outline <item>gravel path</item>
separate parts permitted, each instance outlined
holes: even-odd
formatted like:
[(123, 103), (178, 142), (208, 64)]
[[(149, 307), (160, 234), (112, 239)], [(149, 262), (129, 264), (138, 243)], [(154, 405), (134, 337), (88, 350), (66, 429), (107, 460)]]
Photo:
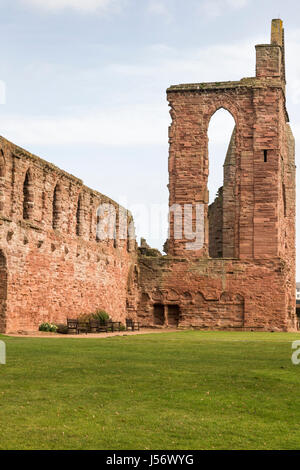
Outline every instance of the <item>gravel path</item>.
[(41, 338), (75, 338), (85, 338), (87, 339), (104, 338), (116, 336), (127, 336), (143, 334), (164, 333), (168, 332), (172, 332), (179, 331), (175, 328), (143, 328), (138, 331), (126, 331), (103, 333), (74, 334), (61, 334), (45, 332), (37, 331), (29, 331), (27, 332), (23, 331), (19, 333), (12, 333), (6, 334), (3, 336), (16, 337)]

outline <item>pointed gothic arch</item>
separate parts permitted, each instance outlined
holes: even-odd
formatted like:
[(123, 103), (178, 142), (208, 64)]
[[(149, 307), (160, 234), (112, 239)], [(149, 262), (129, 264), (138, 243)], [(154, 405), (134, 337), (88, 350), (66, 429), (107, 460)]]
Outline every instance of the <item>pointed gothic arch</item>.
[(62, 187), (60, 183), (57, 183), (54, 189), (53, 195), (52, 212), (52, 226), (54, 230), (55, 230), (59, 229), (61, 225), (62, 205)]
[(33, 215), (34, 203), (34, 195), (33, 188), (32, 177), (30, 169), (29, 168), (26, 172), (23, 185), (23, 219), (25, 220), (32, 219)]
[(1, 148), (0, 153), (0, 178), (4, 178), (6, 174), (6, 164), (3, 151)]
[(83, 228), (83, 202), (82, 193), (79, 193), (78, 199), (77, 200), (76, 219), (76, 235), (78, 236), (82, 236)]
[(6, 331), (6, 310), (7, 290), (7, 262), (6, 257), (3, 251), (1, 249), (0, 252), (0, 333)]
[(219, 107), (211, 116), (208, 129), (208, 156), (209, 174), (208, 178), (209, 204), (208, 211), (209, 233), (209, 255), (214, 258), (230, 257), (234, 257), (235, 235), (235, 216), (236, 164), (236, 123), (233, 115), (229, 110), (224, 107)]

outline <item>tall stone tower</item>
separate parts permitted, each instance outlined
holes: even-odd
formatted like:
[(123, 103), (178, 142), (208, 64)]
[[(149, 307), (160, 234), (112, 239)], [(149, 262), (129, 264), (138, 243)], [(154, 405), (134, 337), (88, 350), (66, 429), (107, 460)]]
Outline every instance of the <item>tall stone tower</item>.
[[(160, 323), (169, 324), (168, 308), (173, 312), (177, 305), (177, 325), (199, 327), (272, 329), (287, 330), (296, 328), (295, 305), (295, 175), (294, 142), (286, 109), (285, 86), (284, 30), (281, 19), (273, 19), (271, 27), (271, 43), (256, 45), (256, 76), (232, 82), (195, 83), (171, 86), (167, 91), (172, 121), (169, 131), (169, 186), (170, 224), (168, 244), (168, 256), (157, 260), (143, 260), (142, 271), (145, 276), (142, 285), (142, 298), (139, 315), (147, 323), (155, 323), (161, 305)], [(224, 183), (215, 202), (209, 207), (207, 185), (209, 170), (208, 142), (207, 131), (211, 117), (220, 107), (228, 110), (236, 121), (224, 166)]]
[(271, 37), (271, 44), (256, 45), (256, 77), (243, 79), (238, 82), (225, 82), (178, 85), (170, 87), (167, 92), (171, 108), (172, 124), (170, 130), (170, 154), (169, 159), (170, 189), (170, 206), (192, 204), (195, 212), (195, 206), (200, 203), (204, 205), (204, 225), (198, 229), (204, 231), (204, 242), (202, 247), (195, 246), (195, 250), (187, 250), (185, 245), (191, 241), (184, 237), (178, 240), (174, 236), (174, 216), (171, 217), (170, 238), (170, 253), (174, 255), (187, 255), (189, 251), (192, 256), (206, 256), (209, 252), (208, 195), (207, 186), (209, 163), (207, 129), (212, 116), (219, 108), (224, 108), (232, 114), (236, 125), (234, 139), (234, 175), (229, 175), (235, 180), (232, 188), (234, 203), (229, 204), (229, 197), (223, 197), (223, 216), (227, 215), (223, 229), (223, 252), (227, 256), (243, 259), (273, 258), (286, 255), (286, 243), (290, 248), (294, 247), (295, 206), (294, 163), (293, 141), (289, 127), (285, 103), (284, 32), (281, 19), (272, 20)]

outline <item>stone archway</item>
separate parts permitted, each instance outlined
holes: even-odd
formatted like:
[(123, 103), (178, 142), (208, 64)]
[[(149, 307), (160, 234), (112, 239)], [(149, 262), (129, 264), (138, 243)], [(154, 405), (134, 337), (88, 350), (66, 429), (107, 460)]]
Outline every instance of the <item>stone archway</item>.
[(226, 109), (222, 107), (217, 110), (210, 118), (208, 130), (209, 141), (208, 164), (209, 168), (207, 186), (209, 196), (208, 217), (208, 237), (209, 255), (211, 258), (234, 257), (235, 253), (235, 232), (237, 231), (236, 222), (237, 222), (236, 209), (236, 122), (232, 114)]
[(165, 323), (165, 319), (164, 306), (163, 304), (155, 303), (153, 307), (153, 321), (154, 325), (161, 326), (163, 326)]
[(180, 309), (179, 305), (171, 304), (169, 304), (168, 307), (168, 326), (171, 327), (178, 327), (180, 316)]
[(34, 198), (33, 179), (32, 174), (30, 169), (29, 168), (26, 172), (23, 185), (23, 219), (25, 220), (29, 220), (33, 218), (34, 202)]
[(61, 184), (57, 183), (54, 189), (53, 195), (52, 212), (52, 225), (53, 229), (60, 229), (61, 227), (61, 220), (63, 212), (62, 203), (63, 205), (63, 189)]
[(0, 252), (0, 332), (4, 333), (6, 330), (6, 310), (7, 290), (7, 265), (6, 258), (1, 249)]

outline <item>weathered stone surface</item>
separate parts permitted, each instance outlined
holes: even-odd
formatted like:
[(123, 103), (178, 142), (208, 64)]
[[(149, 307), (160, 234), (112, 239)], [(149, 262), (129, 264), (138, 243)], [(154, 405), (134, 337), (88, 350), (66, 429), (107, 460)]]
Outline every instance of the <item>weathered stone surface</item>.
[[(193, 259), (184, 259), (167, 256), (160, 258), (140, 257), (140, 288), (142, 293), (139, 306), (138, 315), (144, 326), (168, 325), (168, 309), (177, 306), (179, 310), (179, 317), (178, 326), (183, 327), (222, 329), (229, 328), (279, 330), (285, 331), (294, 328), (294, 322), (293, 312), (289, 313), (284, 293), (288, 288), (289, 268), (288, 264), (281, 260), (260, 260), (214, 259), (205, 258)], [(157, 321), (157, 305), (164, 306), (164, 321)]]
[[(124, 321), (126, 316), (139, 319), (146, 326), (175, 326), (192, 328), (291, 330), (296, 329), (295, 300), (295, 169), (294, 140), (289, 126), (285, 103), (284, 35), (281, 20), (272, 20), (271, 44), (256, 46), (256, 77), (243, 79), (237, 82), (203, 83), (171, 86), (167, 91), (172, 122), (169, 132), (170, 152), (169, 156), (170, 234), (164, 248), (168, 255), (164, 256), (144, 242), (138, 251), (131, 235), (133, 230), (131, 213), (124, 211), (128, 225), (125, 236), (115, 239), (102, 239), (102, 229), (109, 230), (109, 225), (97, 211), (99, 204), (110, 204), (108, 211), (118, 209), (115, 202), (83, 185), (82, 181), (0, 137), (0, 332), (35, 330), (42, 321), (64, 323), (66, 319), (101, 308), (107, 310), (114, 320)], [(208, 208), (208, 147), (207, 130), (211, 116), (221, 107), (227, 109), (235, 119), (235, 127), (224, 164), (224, 183), (215, 202)], [(182, 211), (184, 205), (188, 206), (193, 224), (179, 238)], [(187, 236), (197, 231), (197, 244)], [(121, 231), (121, 220), (117, 218), (116, 233)]]
[[(181, 327), (218, 328), (256, 328), (290, 330), (296, 328), (295, 304), (295, 175), (294, 140), (289, 126), (285, 103), (284, 37), (281, 20), (272, 20), (271, 45), (256, 45), (256, 77), (243, 79), (238, 82), (204, 83), (171, 86), (167, 91), (172, 123), (169, 132), (169, 173), (170, 235), (166, 245), (168, 256), (159, 258), (140, 257), (140, 301), (138, 311), (139, 318), (146, 325), (162, 324), (167, 325), (169, 308), (174, 325), (174, 306), (177, 306), (177, 323)], [(221, 107), (229, 111), (235, 119), (235, 127), (224, 165), (224, 183), (214, 203), (208, 208), (207, 186), (208, 172), (208, 144), (207, 131), (211, 117)], [(174, 235), (178, 232), (178, 220), (174, 215), (174, 207), (181, 207), (188, 203), (194, 208), (193, 224), (196, 225), (196, 204), (204, 205), (204, 245), (199, 249), (187, 250), (187, 243), (191, 243), (186, 234), (179, 238)]]
[[(93, 312), (98, 308), (104, 309), (116, 320), (124, 321), (127, 314), (136, 310), (136, 252), (134, 240), (96, 240), (97, 208), (100, 203), (110, 203), (118, 210), (118, 205), (107, 197), (84, 186), (82, 181), (1, 138), (0, 139), (0, 248), (0, 332), (35, 329), (44, 321), (64, 323), (67, 317), (76, 317), (80, 314)], [(127, 212), (128, 222), (132, 216)]]
[(213, 203), (209, 205), (208, 209), (209, 235), (209, 256), (213, 258), (223, 258), (223, 216), (224, 218), (223, 209), (223, 187), (218, 189), (218, 193)]

